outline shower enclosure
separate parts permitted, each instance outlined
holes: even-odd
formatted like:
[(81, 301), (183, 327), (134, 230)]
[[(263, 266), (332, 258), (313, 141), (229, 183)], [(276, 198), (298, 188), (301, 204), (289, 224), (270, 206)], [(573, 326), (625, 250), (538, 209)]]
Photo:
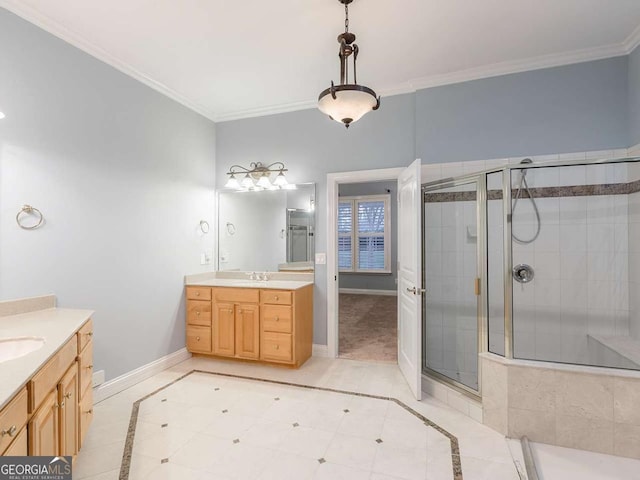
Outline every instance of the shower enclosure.
[(509, 358), (640, 370), (640, 261), (640, 158), (626, 158), (547, 164), (536, 164), (527, 159), (520, 163), (460, 177), (445, 179), (423, 185), (423, 284), (428, 291), (423, 297), (423, 372), (474, 396), (482, 396), (477, 353), (490, 352)]

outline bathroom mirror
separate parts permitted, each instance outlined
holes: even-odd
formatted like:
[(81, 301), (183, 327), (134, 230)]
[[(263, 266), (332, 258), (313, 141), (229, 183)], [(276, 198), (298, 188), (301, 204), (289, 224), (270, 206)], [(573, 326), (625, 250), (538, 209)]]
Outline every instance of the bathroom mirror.
[(313, 272), (315, 249), (315, 183), (298, 184), (293, 188), (274, 190), (220, 192), (218, 199), (218, 246), (218, 270), (227, 271)]

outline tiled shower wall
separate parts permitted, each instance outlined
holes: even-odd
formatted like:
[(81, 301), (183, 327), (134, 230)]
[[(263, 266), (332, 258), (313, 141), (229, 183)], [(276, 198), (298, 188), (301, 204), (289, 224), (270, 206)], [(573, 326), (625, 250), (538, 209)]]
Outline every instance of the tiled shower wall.
[[(640, 240), (640, 192), (636, 192), (629, 195), (629, 285), (630, 333), (631, 337), (640, 342)], [(629, 179), (630, 182), (640, 181), (640, 164), (631, 164), (628, 169)]]
[[(628, 194), (571, 196), (561, 191), (559, 198), (535, 198), (541, 218), (541, 227), (539, 237), (527, 245), (513, 241), (513, 265), (526, 264), (533, 267), (536, 275), (533, 281), (527, 284), (513, 283), (514, 357), (521, 358), (586, 364), (593, 362), (588, 348), (590, 335), (629, 336), (628, 251)], [(609, 164), (536, 169), (528, 172), (527, 180), (531, 188), (619, 184), (627, 184), (627, 164)], [(537, 223), (531, 200), (524, 198), (519, 201), (513, 213), (513, 234), (527, 241), (535, 236)], [(513, 189), (519, 184), (521, 172), (512, 170)]]

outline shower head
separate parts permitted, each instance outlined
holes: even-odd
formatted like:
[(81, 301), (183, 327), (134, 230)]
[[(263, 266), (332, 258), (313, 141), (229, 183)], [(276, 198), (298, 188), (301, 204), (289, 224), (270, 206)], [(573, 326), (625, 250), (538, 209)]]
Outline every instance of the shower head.
[[(525, 158), (519, 163), (522, 164), (532, 164), (533, 162), (531, 158)], [(522, 169), (520, 172), (523, 179), (525, 178), (528, 172), (526, 169)]]
[(531, 158), (527, 158), (523, 159), (520, 163), (521, 164), (532, 164), (533, 162)]

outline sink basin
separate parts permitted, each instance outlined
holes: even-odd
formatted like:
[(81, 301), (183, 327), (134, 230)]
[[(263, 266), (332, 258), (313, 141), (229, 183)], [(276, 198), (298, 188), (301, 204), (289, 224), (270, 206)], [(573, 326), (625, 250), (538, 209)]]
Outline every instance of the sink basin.
[(39, 349), (44, 345), (45, 339), (41, 337), (15, 337), (13, 338), (6, 338), (0, 339), (0, 363), (21, 357)]

